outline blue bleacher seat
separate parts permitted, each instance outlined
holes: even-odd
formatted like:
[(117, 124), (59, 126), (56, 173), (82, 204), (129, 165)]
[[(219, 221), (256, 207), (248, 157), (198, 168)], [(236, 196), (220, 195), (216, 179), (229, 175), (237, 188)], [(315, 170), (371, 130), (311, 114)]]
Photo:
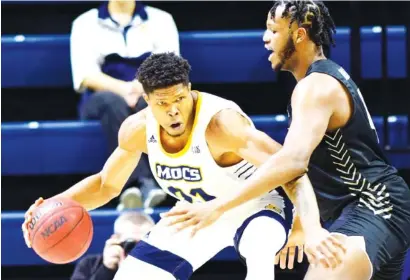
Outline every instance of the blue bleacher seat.
[(409, 130), (408, 117), (406, 116), (389, 116), (388, 119), (388, 126), (389, 144), (389, 148), (392, 149), (404, 149), (410, 146), (409, 140), (408, 137), (408, 128)]
[(349, 73), (350, 73), (351, 67), (351, 32), (350, 28), (346, 27), (341, 27), (337, 28), (336, 33), (334, 38), (336, 43), (336, 47), (331, 49), (330, 54), (330, 58), (333, 60), (341, 66)]
[(361, 49), (361, 74), (364, 79), (377, 79), (381, 78), (382, 74), (382, 49), (381, 42), (382, 38), (381, 36), (382, 28), (378, 26), (371, 27), (360, 27), (361, 41), (360, 45)]
[(70, 59), (69, 55), (70, 51), (69, 40), (69, 36), (65, 35), (23, 36), (25, 35), (19, 35), (15, 36), (2, 36), (2, 50), (3, 56), (1, 60), (2, 76), (2, 88), (15, 87), (72, 87)]
[(189, 61), (192, 66), (192, 73), (191, 78), (192, 82), (207, 83), (257, 82), (264, 82), (275, 81), (276, 75), (272, 69), (268, 59), (269, 53), (263, 46), (263, 30), (256, 30), (254, 31), (229, 31), (207, 32), (185, 32), (180, 34), (181, 48), (181, 55)]
[(386, 153), (387, 153), (391, 162), (395, 167), (400, 169), (403, 168), (409, 169), (410, 165), (410, 146), (409, 131), (410, 127), (409, 124), (409, 120), (407, 116), (390, 116), (388, 119), (388, 131), (389, 142), (386, 147), (387, 149)]
[[(200, 83), (263, 82), (275, 81), (276, 75), (267, 59), (269, 55), (268, 51), (263, 47), (263, 29), (253, 31), (227, 31), (215, 32), (211, 31), (185, 32), (180, 32), (181, 53), (190, 63), (193, 69), (191, 77), (192, 82)], [(2, 36), (2, 50), (3, 54), (2, 69), (8, 69), (2, 73), (2, 87), (72, 87), (69, 47), (69, 35), (53, 35), (29, 36), (19, 35), (17, 36)]]
[(99, 122), (89, 121), (87, 122), (76, 121), (72, 122), (40, 122), (18, 123), (3, 123), (1, 128), (2, 132), (2, 149), (1, 158), (3, 162), (2, 175), (27, 175), (44, 174), (91, 173), (100, 170), (104, 163), (107, 157), (107, 144)]
[[(192, 81), (198, 83), (265, 82), (276, 81), (276, 75), (267, 59), (269, 53), (263, 46), (262, 40), (263, 30), (251, 30), (247, 31), (214, 31), (180, 32), (181, 54), (189, 60), (192, 66)], [(69, 48), (69, 35), (57, 35), (30, 35), (2, 36), (2, 69), (8, 69), (2, 73), (2, 87), (72, 87)], [(366, 79), (380, 78), (382, 73), (381, 68), (382, 63), (381, 54), (381, 27), (375, 26), (369, 26), (360, 28), (361, 43), (362, 77)], [(406, 77), (407, 73), (406, 64), (406, 28), (402, 26), (392, 26), (387, 28), (388, 77), (401, 78)], [(336, 47), (331, 50), (330, 57), (342, 66), (349, 72), (351, 68), (350, 35), (350, 27), (338, 27), (335, 37)]]
[[(276, 81), (276, 75), (267, 59), (270, 53), (263, 47), (263, 30), (251, 30), (247, 31), (214, 31), (180, 32), (181, 54), (188, 59), (192, 66), (191, 80), (195, 83), (269, 82)], [(2, 74), (2, 87), (72, 87), (70, 59), (69, 52), (69, 35), (30, 35), (2, 36), (2, 69), (6, 69)], [(337, 47), (331, 51), (331, 58), (350, 71), (350, 28), (342, 27), (337, 30), (336, 37)]]
[(389, 78), (407, 78), (407, 63), (406, 65), (407, 57), (407, 47), (410, 47), (410, 46), (406, 46), (406, 26), (388, 26), (386, 31), (387, 41), (387, 70)]

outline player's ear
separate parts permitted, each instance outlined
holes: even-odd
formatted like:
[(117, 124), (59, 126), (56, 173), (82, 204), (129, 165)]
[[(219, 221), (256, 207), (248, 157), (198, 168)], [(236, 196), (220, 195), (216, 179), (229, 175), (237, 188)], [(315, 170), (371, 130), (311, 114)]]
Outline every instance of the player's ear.
[(148, 105), (149, 98), (148, 94), (144, 93), (143, 92), (143, 97), (144, 99), (147, 103)]
[(191, 83), (189, 81), (188, 86), (188, 90), (191, 91)]
[(301, 27), (297, 29), (295, 33), (295, 38), (296, 36), (295, 40), (296, 44), (303, 42), (307, 37), (307, 32), (305, 28)]

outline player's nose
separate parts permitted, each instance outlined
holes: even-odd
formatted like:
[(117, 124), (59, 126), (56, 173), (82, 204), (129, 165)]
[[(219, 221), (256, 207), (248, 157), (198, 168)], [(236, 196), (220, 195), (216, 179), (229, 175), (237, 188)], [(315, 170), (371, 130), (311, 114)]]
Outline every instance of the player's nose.
[(273, 33), (268, 30), (265, 30), (264, 34), (263, 35), (263, 39), (264, 45), (266, 49), (270, 49), (269, 45), (271, 41), (271, 34)]
[(170, 117), (174, 117), (179, 115), (179, 110), (176, 104), (173, 104), (169, 109), (168, 114)]

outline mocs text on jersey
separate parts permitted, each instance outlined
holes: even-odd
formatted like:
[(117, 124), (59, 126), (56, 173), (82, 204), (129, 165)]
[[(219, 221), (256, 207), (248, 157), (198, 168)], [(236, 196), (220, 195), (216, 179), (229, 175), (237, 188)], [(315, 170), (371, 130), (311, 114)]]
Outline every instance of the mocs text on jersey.
[(198, 182), (202, 181), (202, 176), (200, 168), (193, 167), (184, 165), (185, 166), (169, 166), (156, 163), (156, 175), (159, 179), (166, 180), (178, 181), (183, 180), (187, 182)]

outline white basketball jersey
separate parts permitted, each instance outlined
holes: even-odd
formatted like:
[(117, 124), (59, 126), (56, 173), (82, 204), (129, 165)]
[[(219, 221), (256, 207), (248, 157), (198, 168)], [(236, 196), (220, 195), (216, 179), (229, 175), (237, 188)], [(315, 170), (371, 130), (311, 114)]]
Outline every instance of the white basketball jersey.
[[(250, 177), (255, 172), (256, 167), (244, 160), (235, 165), (228, 167), (220, 167), (215, 161), (211, 154), (207, 144), (205, 134), (209, 123), (214, 115), (224, 109), (232, 109), (237, 111), (249, 120), (253, 124), (250, 118), (242, 111), (238, 105), (231, 101), (203, 92), (198, 92), (198, 97), (194, 122), (191, 134), (185, 146), (180, 152), (172, 154), (166, 152), (163, 148), (160, 141), (159, 125), (149, 109), (147, 110), (146, 121), (146, 128), (148, 155), (151, 170), (155, 178), (164, 191), (178, 199), (193, 202), (207, 201), (235, 190), (240, 186), (240, 182)], [(269, 195), (278, 195), (275, 190)]]

